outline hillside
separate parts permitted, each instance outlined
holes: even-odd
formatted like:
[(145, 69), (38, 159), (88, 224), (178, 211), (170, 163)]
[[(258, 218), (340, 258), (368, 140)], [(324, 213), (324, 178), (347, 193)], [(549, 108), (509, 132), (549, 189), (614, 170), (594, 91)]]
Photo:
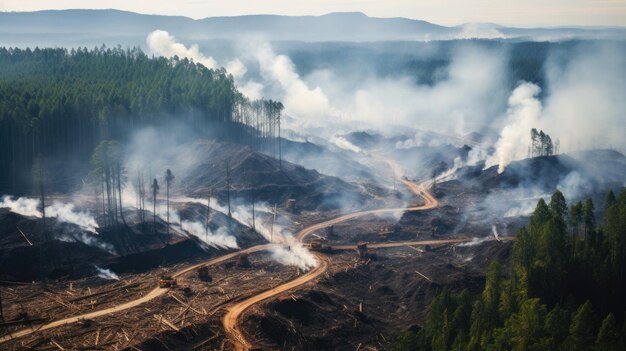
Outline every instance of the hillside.
[(246, 146), (209, 140), (200, 140), (188, 146), (188, 152), (197, 155), (202, 155), (198, 163), (192, 166), (181, 181), (189, 195), (204, 198), (211, 193), (225, 203), (227, 196), (227, 174), (226, 170), (227, 160), (230, 170), (231, 199), (241, 199), (250, 202), (254, 196), (256, 202), (266, 202), (283, 206), (288, 199), (296, 199), (295, 210), (325, 210), (348, 209), (364, 205), (375, 198), (359, 186), (344, 181), (338, 178), (321, 174), (315, 170), (307, 169), (299, 165), (283, 160), (281, 165), (278, 160), (267, 155), (256, 152)]

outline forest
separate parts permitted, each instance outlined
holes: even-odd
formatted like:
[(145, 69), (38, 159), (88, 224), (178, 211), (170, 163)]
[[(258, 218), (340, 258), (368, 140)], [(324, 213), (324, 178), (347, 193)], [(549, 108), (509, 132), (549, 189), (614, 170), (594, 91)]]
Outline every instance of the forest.
[[(0, 193), (24, 194), (32, 190), (31, 171), (34, 160), (39, 154), (49, 167), (52, 178), (66, 181), (53, 184), (56, 190), (64, 191), (79, 183), (78, 176), (84, 176), (88, 170), (89, 159), (95, 147), (103, 140), (116, 140), (123, 142), (135, 131), (146, 126), (160, 126), (175, 122), (183, 123), (199, 134), (228, 139), (234, 139), (276, 153), (276, 137), (279, 133), (282, 103), (269, 100), (250, 101), (238, 91), (232, 77), (223, 69), (209, 69), (188, 59), (150, 57), (137, 48), (107, 48), (103, 46), (90, 49), (32, 49), (0, 48)], [(61, 168), (50, 164), (60, 160)]]
[(614, 350), (623, 350), (625, 346), (626, 325), (624, 321), (626, 288), (624, 277), (626, 270), (626, 189), (617, 197), (611, 192), (607, 194), (603, 221), (600, 226), (594, 215), (595, 209), (591, 198), (568, 207), (562, 192), (556, 191), (548, 203), (540, 199), (527, 227), (520, 230), (513, 246), (513, 257), (509, 268), (505, 269), (496, 261), (490, 265), (482, 293), (472, 297), (467, 289), (454, 293), (445, 288), (431, 303), (425, 324), (417, 333), (407, 332), (399, 337), (393, 348), (397, 350)]

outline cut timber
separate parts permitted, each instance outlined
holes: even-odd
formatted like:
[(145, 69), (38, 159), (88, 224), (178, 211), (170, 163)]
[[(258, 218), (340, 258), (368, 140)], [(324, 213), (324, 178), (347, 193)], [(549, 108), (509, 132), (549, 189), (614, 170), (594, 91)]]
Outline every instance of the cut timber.
[(428, 277), (416, 270), (415, 272), (422, 277), (431, 282), (433, 281)]
[(177, 327), (166, 319), (166, 318), (161, 315), (156, 315), (155, 313), (154, 318), (158, 321), (168, 326), (174, 330), (179, 332), (179, 328)]
[(16, 226), (16, 227), (20, 233), (31, 247), (32, 246), (34, 245), (32, 243), (28, 238), (19, 227)]
[(55, 341), (56, 340), (51, 339), (51, 344), (52, 344), (57, 347), (61, 350), (63, 351), (66, 350)]
[(69, 300), (69, 302), (76, 302), (85, 299), (100, 295), (106, 294), (112, 292), (117, 291), (122, 289), (126, 289), (138, 286), (141, 284), (139, 283), (133, 283), (135, 284), (130, 284), (123, 286), (105, 290), (87, 295), (79, 297)]
[(196, 313), (200, 315), (204, 315), (207, 313), (203, 313), (192, 307), (188, 304), (184, 302), (171, 293), (170, 295), (171, 297), (184, 306)]
[(98, 328), (96, 333), (95, 342), (95, 346), (98, 346), (99, 342), (100, 335), (101, 329), (102, 328)]

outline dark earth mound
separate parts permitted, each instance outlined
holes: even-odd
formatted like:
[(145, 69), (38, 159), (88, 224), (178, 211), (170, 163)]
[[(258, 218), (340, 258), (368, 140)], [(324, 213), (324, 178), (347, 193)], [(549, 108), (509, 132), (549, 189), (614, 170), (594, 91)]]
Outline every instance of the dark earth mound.
[(323, 175), (317, 172), (283, 160), (282, 162), (267, 155), (256, 152), (250, 148), (234, 144), (203, 140), (193, 144), (190, 151), (198, 155), (203, 155), (203, 161), (193, 167), (187, 176), (182, 180), (191, 195), (197, 197), (205, 197), (212, 193), (222, 201), (227, 199), (227, 160), (230, 172), (230, 197), (241, 198), (251, 201), (254, 195), (255, 201), (283, 204), (289, 199), (296, 199), (294, 211), (307, 210), (330, 210), (349, 207), (360, 207), (373, 198), (360, 187), (337, 178)]

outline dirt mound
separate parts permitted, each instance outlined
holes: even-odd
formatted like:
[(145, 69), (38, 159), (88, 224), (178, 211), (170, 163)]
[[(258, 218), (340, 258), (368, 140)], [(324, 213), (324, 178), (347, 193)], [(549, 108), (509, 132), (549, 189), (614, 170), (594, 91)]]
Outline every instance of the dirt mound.
[(304, 142), (300, 142), (288, 140), (283, 140), (283, 159), (319, 171), (320, 173), (345, 179), (352, 181), (363, 182), (375, 182), (375, 176), (372, 172), (372, 170), (355, 159), (355, 154), (351, 152), (343, 150), (331, 150), (327, 145), (321, 146), (308, 141)]
[(378, 133), (372, 132), (359, 131), (357, 132), (352, 132), (345, 135), (344, 134), (344, 138), (353, 144), (359, 147), (366, 149), (370, 148), (375, 147), (383, 141), (384, 137)]
[(270, 307), (285, 317), (297, 321), (303, 325), (308, 325), (311, 321), (311, 316), (316, 306), (312, 302), (302, 299), (294, 299), (290, 297), (286, 297), (279, 300), (270, 305)]
[(254, 151), (250, 148), (241, 145), (205, 140), (195, 142), (190, 152), (200, 155), (204, 155), (206, 162), (193, 167), (185, 178), (181, 181), (190, 195), (197, 197), (206, 197), (211, 192), (223, 202), (227, 199), (227, 160), (230, 168), (231, 198), (242, 198), (249, 201), (253, 198), (257, 201), (272, 203), (285, 204), (287, 199), (295, 199), (295, 210), (329, 210), (341, 208), (361, 206), (373, 198), (357, 186), (346, 182), (338, 178), (323, 175), (317, 172), (283, 160), (281, 165), (277, 159)]
[(498, 166), (493, 166), (481, 172), (473, 179), (484, 189), (492, 189), (513, 188), (523, 186), (539, 186), (546, 189), (553, 189), (569, 174), (574, 171), (582, 173), (586, 173), (582, 164), (567, 155), (560, 155), (556, 156), (545, 156), (532, 158), (513, 162), (507, 166), (503, 173), (498, 174)]

